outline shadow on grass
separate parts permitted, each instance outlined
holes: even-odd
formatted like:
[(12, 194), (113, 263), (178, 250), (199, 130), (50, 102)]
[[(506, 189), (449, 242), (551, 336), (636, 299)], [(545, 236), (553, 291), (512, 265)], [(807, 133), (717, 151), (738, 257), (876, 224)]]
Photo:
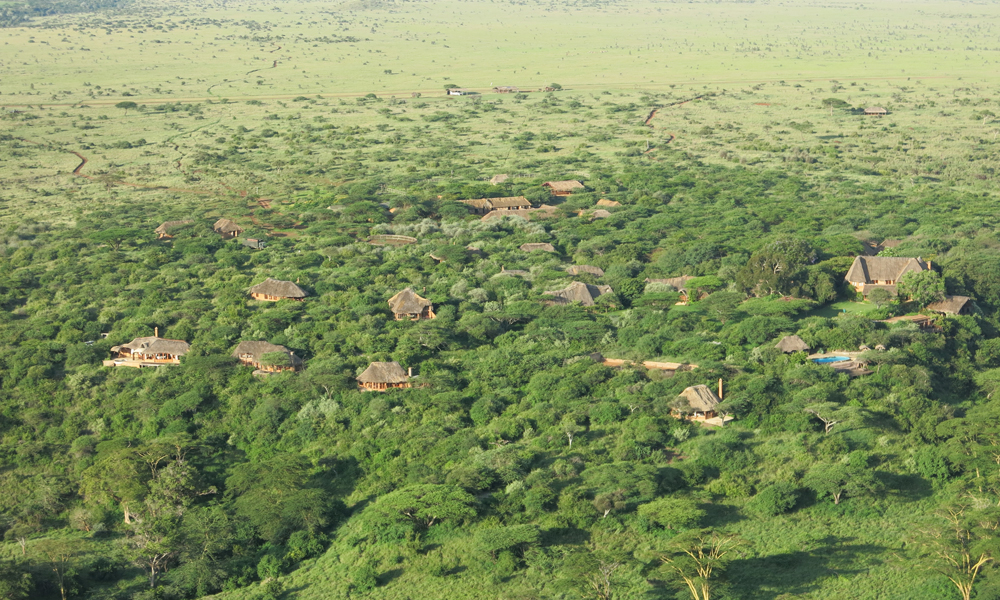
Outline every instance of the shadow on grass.
[(838, 538), (830, 536), (822, 540), (818, 548), (807, 551), (798, 551), (736, 561), (730, 564), (726, 572), (727, 583), (737, 598), (748, 600), (772, 600), (782, 597), (797, 597), (809, 594), (819, 589), (824, 578), (850, 576), (866, 572), (878, 561), (874, 558), (886, 549), (879, 546), (868, 544), (851, 544), (852, 538)]
[(404, 571), (402, 568), (398, 568), (382, 573), (376, 578), (379, 586), (384, 586), (390, 583), (402, 575)]

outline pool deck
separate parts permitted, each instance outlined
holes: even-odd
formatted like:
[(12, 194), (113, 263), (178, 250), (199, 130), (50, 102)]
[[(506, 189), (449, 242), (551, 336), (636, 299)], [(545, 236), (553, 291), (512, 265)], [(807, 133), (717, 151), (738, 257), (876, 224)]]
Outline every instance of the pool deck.
[(810, 354), (807, 358), (811, 360), (816, 359), (839, 357), (847, 357), (852, 360), (861, 355), (864, 354), (864, 351), (830, 351), (832, 352), (816, 353)]
[(848, 361), (842, 361), (822, 363), (818, 363), (829, 367), (839, 372), (847, 374), (850, 377), (856, 377), (870, 374), (873, 372), (866, 368), (866, 363), (855, 360), (865, 351), (844, 352), (835, 352), (815, 353), (808, 356), (810, 360), (834, 357), (849, 357)]

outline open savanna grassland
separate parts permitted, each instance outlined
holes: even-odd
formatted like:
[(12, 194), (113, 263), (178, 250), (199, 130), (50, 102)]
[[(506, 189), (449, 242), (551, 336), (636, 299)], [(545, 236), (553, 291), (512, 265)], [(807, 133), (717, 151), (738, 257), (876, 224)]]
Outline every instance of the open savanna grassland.
[[(669, 144), (694, 159), (781, 168), (837, 178), (873, 178), (888, 186), (951, 184), (990, 193), (996, 154), (996, 52), (998, 7), (937, 2), (860, 4), (573, 3), (569, 4), (436, 2), (431, 3), (139, 3), (124, 11), (54, 16), (0, 32), (5, 50), (0, 61), (0, 103), (21, 113), (4, 115), (3, 165), (6, 169), (6, 216), (52, 213), (64, 198), (73, 206), (141, 202), (177, 208), (192, 200), (198, 206), (250, 211), (255, 196), (287, 202), (297, 193), (372, 176), (397, 189), (431, 178), (472, 181), (503, 172), (587, 179), (595, 167), (626, 155), (656, 160), (656, 150)], [(519, 98), (488, 93), (490, 85), (516, 85), (528, 91), (557, 82), (567, 91)], [(854, 107), (885, 105), (891, 114), (878, 120), (822, 105), (830, 97)], [(446, 83), (487, 92), (480, 98), (441, 98)], [(97, 180), (69, 176), (81, 161), (72, 151), (89, 160), (80, 172)], [(144, 111), (114, 109), (121, 101), (136, 101)]]
[[(571, 178), (590, 180), (598, 191), (613, 197), (618, 187), (594, 183), (614, 164), (629, 160), (660, 161), (665, 149), (678, 150), (682, 160), (740, 164), (750, 169), (778, 168), (834, 187), (839, 180), (857, 180), (890, 190), (941, 188), (993, 195), (998, 152), (999, 108), (991, 84), (932, 80), (866, 82), (847, 80), (767, 83), (729, 88), (683, 85), (665, 90), (591, 92), (573, 89), (545, 94), (413, 98), (300, 96), (284, 99), (148, 104), (127, 111), (110, 105), (32, 106), (4, 115), (0, 159), (6, 187), (0, 217), (11, 224), (27, 216), (50, 221), (68, 220), (75, 210), (136, 210), (140, 206), (156, 207), (139, 220), (186, 216), (192, 210), (247, 218), (267, 205), (290, 213), (288, 225), (296, 220), (293, 204), (302, 199), (334, 201), (341, 184), (362, 180), (382, 185), (388, 201), (407, 202), (405, 195), (430, 184), (461, 199), (485, 194), (473, 185), (501, 172), (519, 176), (514, 183)], [(843, 108), (828, 109), (823, 103), (832, 98), (856, 107), (879, 105), (891, 109), (886, 117), (865, 117)]]

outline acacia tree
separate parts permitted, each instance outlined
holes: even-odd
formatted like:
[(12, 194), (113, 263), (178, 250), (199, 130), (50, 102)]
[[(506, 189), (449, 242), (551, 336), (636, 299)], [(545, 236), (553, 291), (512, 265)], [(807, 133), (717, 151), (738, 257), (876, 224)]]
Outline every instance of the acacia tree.
[(714, 582), (733, 559), (734, 552), (742, 543), (736, 536), (723, 534), (710, 530), (703, 530), (681, 535), (674, 539), (671, 554), (660, 558), (666, 573), (685, 586), (690, 593), (693, 600), (710, 600)]
[(988, 515), (961, 505), (947, 508), (939, 512), (940, 525), (923, 531), (925, 556), (929, 568), (947, 577), (955, 586), (963, 600), (970, 600), (976, 580), (989, 565), (993, 563), (1000, 547), (993, 534), (995, 529), (999, 525), (995, 508)]
[(128, 110), (134, 110), (138, 108), (137, 103), (132, 101), (123, 101), (116, 104), (115, 107), (121, 109), (125, 110), (125, 116), (127, 116)]
[(61, 600), (66, 600), (73, 580), (77, 573), (76, 563), (79, 549), (74, 541), (66, 540), (44, 540), (33, 546), (45, 557), (46, 566), (53, 574), (54, 581), (60, 592)]

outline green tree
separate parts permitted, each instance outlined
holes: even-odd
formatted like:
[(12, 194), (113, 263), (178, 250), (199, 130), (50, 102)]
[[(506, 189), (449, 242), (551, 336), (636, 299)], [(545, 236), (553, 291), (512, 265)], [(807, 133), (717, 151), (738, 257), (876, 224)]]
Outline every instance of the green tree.
[(146, 234), (143, 230), (132, 228), (116, 227), (96, 232), (90, 235), (90, 239), (95, 242), (101, 244), (107, 244), (113, 251), (118, 252), (123, 244), (140, 240)]
[(912, 271), (904, 274), (897, 284), (897, 291), (900, 296), (914, 302), (920, 307), (924, 307), (929, 304), (943, 299), (945, 291), (944, 282), (936, 271), (929, 270), (924, 271)]
[(821, 463), (816, 465), (811, 469), (803, 480), (804, 484), (815, 492), (819, 498), (830, 497), (836, 505), (845, 497), (859, 497), (873, 494), (881, 489), (881, 484), (868, 467), (855, 464), (854, 465), (842, 463), (825, 464)]
[(40, 541), (32, 547), (44, 557), (45, 568), (52, 573), (55, 585), (59, 590), (62, 600), (66, 600), (74, 584), (74, 579), (78, 573), (78, 558), (80, 551), (79, 545), (76, 540), (58, 539), (49, 539)]
[(475, 499), (468, 493), (455, 485), (425, 484), (408, 486), (380, 497), (366, 512), (374, 522), (385, 524), (400, 522), (409, 522), (420, 528), (426, 528), (445, 520), (455, 521), (472, 518), (476, 513), (474, 508)]
[(994, 562), (1000, 550), (1000, 543), (995, 536), (996, 529), (1000, 524), (995, 508), (995, 500), (984, 510), (975, 510), (967, 506), (955, 506), (942, 509), (937, 515), (939, 523), (922, 533), (924, 554), (923, 558), (929, 567), (947, 577), (955, 586), (963, 600), (970, 600), (976, 581), (987, 566)]
[(738, 287), (755, 296), (765, 296), (773, 294), (798, 295), (807, 275), (806, 267), (815, 262), (817, 256), (807, 242), (797, 239), (783, 238), (771, 242), (755, 252), (744, 267), (738, 272), (736, 282)]
[(892, 293), (883, 288), (873, 288), (868, 294), (867, 299), (875, 304), (877, 308), (881, 308), (884, 305), (889, 303), (893, 298)]
[(123, 101), (116, 104), (115, 107), (116, 108), (125, 110), (125, 116), (127, 116), (128, 110), (134, 110), (138, 108), (137, 103), (132, 101)]
[(523, 524), (492, 528), (486, 528), (477, 530), (474, 537), (477, 548), (489, 554), (496, 562), (498, 553), (504, 551), (516, 551), (522, 555), (527, 548), (537, 545), (540, 538), (540, 532), (538, 526), (533, 524)]
[(698, 525), (707, 513), (703, 510), (695, 500), (684, 498), (664, 497), (639, 506), (638, 511), (639, 515), (658, 525), (667, 529), (686, 529)]
[(24, 565), (13, 560), (0, 559), (0, 599), (7, 600), (21, 600), (29, 598), (33, 589), (33, 583), (31, 574), (25, 569)]
[(663, 569), (668, 576), (690, 592), (692, 600), (710, 600), (715, 581), (733, 559), (736, 550), (741, 544), (739, 538), (709, 530), (702, 530), (681, 534), (671, 542), (671, 554), (661, 557)]

